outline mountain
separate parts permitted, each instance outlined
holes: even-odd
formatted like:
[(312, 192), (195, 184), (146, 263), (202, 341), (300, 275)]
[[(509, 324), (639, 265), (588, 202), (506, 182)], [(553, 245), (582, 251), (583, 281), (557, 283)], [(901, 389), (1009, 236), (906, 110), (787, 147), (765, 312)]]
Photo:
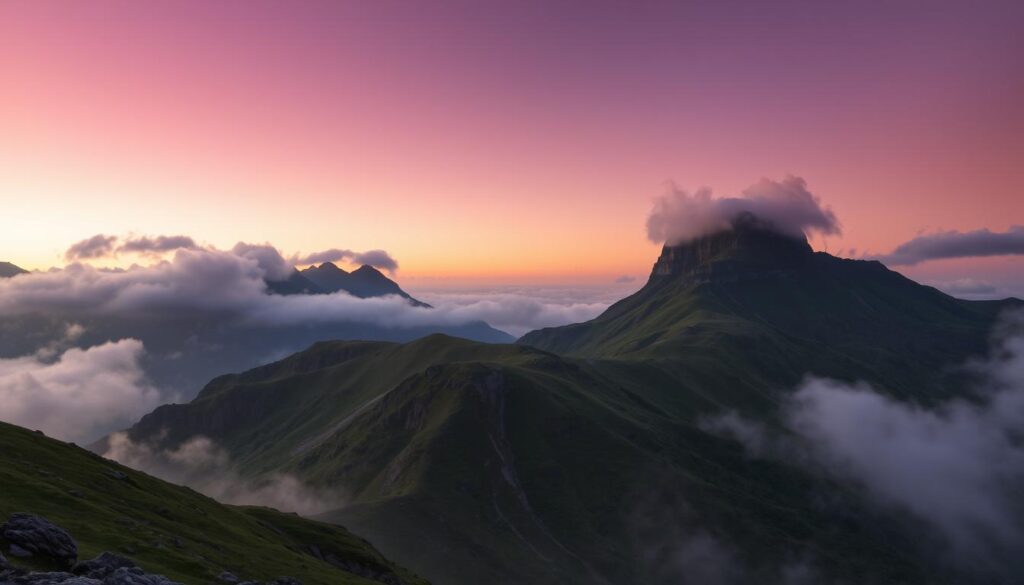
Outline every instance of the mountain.
[(410, 343), (326, 342), (267, 366), (212, 380), (192, 403), (161, 406), (127, 431), (134, 441), (169, 450), (196, 436), (206, 436), (231, 454), (231, 468), (253, 481), (284, 471), (316, 486), (339, 488), (351, 495), (349, 506), (319, 516), (365, 534), (386, 554), (440, 584), (497, 583), (790, 583), (813, 568), (805, 583), (966, 583), (939, 562), (932, 536), (867, 501), (862, 492), (788, 461), (751, 458), (736, 441), (705, 430), (706, 417), (734, 412), (779, 429), (779, 404), (808, 373), (849, 381), (865, 380), (892, 396), (930, 404), (965, 391), (964, 373), (946, 367), (986, 353), (989, 333), (1000, 312), (1021, 302), (963, 302), (907, 279), (874, 262), (844, 260), (813, 251), (805, 241), (778, 235), (752, 223), (738, 222), (733, 229), (663, 250), (645, 287), (590, 322), (532, 332), (513, 345), (487, 345), (436, 334)]
[[(80, 560), (92, 558), (105, 550), (130, 557), (145, 569), (184, 583), (214, 582), (225, 569), (244, 580), (271, 580), (286, 574), (307, 584), (412, 585), (426, 584), (424, 580), (384, 558), (370, 544), (340, 526), (321, 523), (266, 508), (222, 505), (189, 489), (176, 486), (102, 458), (86, 450), (13, 425), (0, 423), (0, 486), (0, 524), (14, 512), (26, 512), (43, 517), (68, 531), (77, 543)], [(42, 559), (32, 558), (34, 569)]]
[(335, 292), (343, 290), (357, 297), (364, 298), (389, 295), (397, 295), (410, 300), (417, 306), (429, 307), (429, 305), (414, 299), (393, 281), (371, 266), (364, 265), (350, 273), (338, 267), (332, 263), (328, 262), (317, 266), (306, 268), (301, 274), (326, 292)]
[(9, 262), (0, 262), (0, 278), (6, 278), (15, 276), (19, 274), (24, 274), (29, 272)]
[(275, 294), (327, 294), (343, 291), (360, 298), (367, 298), (391, 295), (397, 295), (409, 300), (415, 306), (429, 308), (429, 305), (413, 298), (396, 283), (371, 266), (364, 265), (352, 272), (348, 272), (329, 262), (309, 267), (301, 271), (296, 270), (284, 281), (268, 281), (268, 289)]

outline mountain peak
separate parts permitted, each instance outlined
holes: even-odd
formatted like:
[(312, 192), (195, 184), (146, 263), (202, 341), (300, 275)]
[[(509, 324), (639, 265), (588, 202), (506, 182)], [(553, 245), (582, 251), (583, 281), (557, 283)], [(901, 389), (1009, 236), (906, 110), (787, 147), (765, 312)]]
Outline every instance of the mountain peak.
[(352, 272), (352, 274), (356, 274), (377, 275), (384, 276), (379, 270), (374, 267), (370, 265), (364, 264), (357, 269)]
[(733, 220), (731, 228), (675, 245), (665, 245), (661, 255), (654, 265), (650, 280), (681, 276), (696, 283), (705, 282), (733, 282), (758, 278), (796, 268), (802, 265), (814, 254), (805, 237), (780, 234), (751, 214), (743, 214)]
[(302, 272), (306, 272), (312, 270), (321, 271), (349, 273), (332, 262), (324, 262), (318, 266), (308, 268)]
[(29, 272), (9, 262), (0, 261), (0, 278), (6, 278)]

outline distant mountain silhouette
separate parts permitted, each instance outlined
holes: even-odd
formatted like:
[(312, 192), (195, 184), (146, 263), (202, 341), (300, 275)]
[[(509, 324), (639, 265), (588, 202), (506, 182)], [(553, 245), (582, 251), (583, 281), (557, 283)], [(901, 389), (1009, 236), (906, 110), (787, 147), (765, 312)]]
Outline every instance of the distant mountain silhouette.
[(343, 291), (359, 298), (367, 298), (391, 295), (397, 295), (409, 300), (415, 306), (428, 308), (431, 306), (414, 298), (403, 290), (400, 286), (372, 266), (364, 265), (350, 273), (332, 263), (328, 262), (316, 266), (312, 266), (301, 271), (295, 270), (287, 280), (266, 282), (271, 293), (284, 295), (301, 294), (327, 294)]
[(0, 262), (0, 278), (6, 278), (15, 276), (19, 274), (24, 274), (29, 272), (9, 262)]

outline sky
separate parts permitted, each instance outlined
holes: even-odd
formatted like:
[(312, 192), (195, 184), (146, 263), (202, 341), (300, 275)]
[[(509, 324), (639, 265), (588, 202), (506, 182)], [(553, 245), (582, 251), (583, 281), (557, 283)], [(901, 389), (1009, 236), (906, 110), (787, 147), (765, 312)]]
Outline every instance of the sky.
[[(838, 216), (842, 233), (811, 238), (815, 248), (852, 256), (883, 255), (923, 233), (988, 229), (998, 233), (1024, 223), (1021, 171), (1024, 166), (1024, 4), (1017, 2), (887, 2), (883, 3), (759, 2), (442, 2), (122, 1), (70, 2), (5, 0), (0, 6), (0, 256), (32, 270), (63, 264), (67, 246), (96, 234), (189, 235), (201, 244), (228, 249), (236, 242), (270, 242), (290, 254), (329, 249), (386, 250), (400, 262), (399, 281), (410, 290), (466, 286), (597, 284), (646, 275), (660, 248), (644, 236), (644, 223), (654, 200), (674, 185), (733, 197), (761, 179), (795, 175)], [(1024, 264), (1020, 255), (929, 261), (899, 269), (930, 283), (982, 283), (1015, 292)]]

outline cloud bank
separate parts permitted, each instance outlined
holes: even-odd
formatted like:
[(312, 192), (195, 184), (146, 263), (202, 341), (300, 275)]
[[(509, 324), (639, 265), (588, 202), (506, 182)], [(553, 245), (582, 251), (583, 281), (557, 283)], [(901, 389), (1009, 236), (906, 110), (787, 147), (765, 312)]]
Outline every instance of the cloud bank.
[[(48, 361), (55, 351), (46, 347), (35, 355), (0, 360), (0, 419), (24, 427), (42, 430), (48, 435), (67, 441), (82, 441), (94, 437), (98, 429), (115, 424), (127, 424), (160, 404), (159, 392), (147, 382), (141, 366), (144, 349), (142, 343), (134, 339), (125, 339), (84, 349), (73, 348), (65, 350), (53, 361)], [(68, 328), (68, 337), (80, 335), (79, 329), (73, 325)]]
[(702, 422), (705, 430), (734, 438), (744, 444), (752, 456), (775, 458), (827, 473), (833, 477), (859, 485), (879, 503), (909, 512), (936, 528), (955, 553), (951, 556), (963, 570), (982, 574), (1024, 571), (1024, 563), (1017, 553), (1024, 545), (1024, 512), (1019, 495), (1024, 492), (1024, 444), (1021, 439), (1024, 426), (1024, 313), (1009, 317), (991, 360), (968, 364), (981, 381), (977, 390), (981, 401), (954, 400), (932, 409), (892, 399), (863, 384), (848, 384), (828, 379), (810, 378), (799, 387), (783, 409), (783, 424), (794, 434), (785, 436), (732, 413)]
[(1016, 225), (1003, 232), (993, 232), (985, 228), (968, 232), (948, 231), (918, 236), (898, 246), (890, 254), (874, 257), (886, 264), (897, 266), (909, 266), (932, 260), (1009, 255), (1024, 255), (1024, 226)]
[(840, 233), (839, 222), (830, 208), (822, 206), (820, 199), (809, 191), (804, 179), (790, 175), (779, 181), (763, 179), (742, 192), (741, 197), (715, 198), (709, 188), (690, 193), (673, 186), (668, 194), (657, 198), (647, 220), (647, 236), (652, 242), (676, 245), (704, 236), (731, 229), (735, 220), (744, 215), (753, 214), (761, 223), (779, 233), (795, 237), (803, 237), (810, 232), (828, 235)]
[[(233, 246), (232, 253), (258, 260), (271, 279), (286, 279), (295, 266), (304, 266), (326, 262), (345, 262), (361, 265), (368, 265), (393, 273), (398, 270), (398, 262), (387, 251), (379, 249), (358, 252), (347, 249), (334, 248), (304, 255), (294, 254), (287, 258), (271, 244), (250, 244), (241, 242)], [(160, 256), (180, 250), (203, 250), (215, 252), (216, 248), (197, 244), (193, 238), (185, 235), (129, 236), (122, 238), (100, 234), (76, 243), (69, 247), (64, 256), (70, 262), (115, 257), (119, 254), (133, 254), (145, 256)]]
[(108, 447), (104, 457), (170, 482), (188, 486), (223, 503), (242, 505), (260, 505), (305, 515), (311, 515), (342, 507), (347, 500), (336, 490), (316, 489), (287, 474), (278, 474), (256, 481), (245, 480), (232, 469), (232, 463), (227, 452), (206, 436), (195, 436), (173, 449), (161, 449), (145, 443), (135, 443), (124, 433), (114, 433), (108, 439)]

